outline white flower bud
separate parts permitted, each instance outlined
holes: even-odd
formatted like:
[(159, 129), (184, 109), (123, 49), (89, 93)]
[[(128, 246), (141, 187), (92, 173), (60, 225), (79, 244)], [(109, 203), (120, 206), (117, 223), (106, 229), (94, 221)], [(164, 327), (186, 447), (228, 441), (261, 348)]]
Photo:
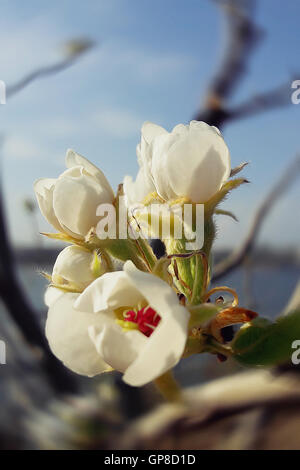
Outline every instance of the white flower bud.
[(103, 173), (96, 167), (86, 159), (73, 151), (69, 150), (66, 156), (66, 165), (68, 169), (60, 175), (58, 179), (40, 179), (36, 181), (34, 187), (38, 203), (41, 211), (44, 216), (55, 228), (61, 232), (65, 232), (75, 238), (84, 238), (92, 227), (96, 226), (99, 219), (96, 215), (97, 206), (103, 203), (112, 203), (114, 199), (114, 193)]
[(73, 287), (80, 291), (84, 290), (89, 284), (95, 280), (95, 277), (92, 269), (94, 256), (90, 251), (78, 246), (68, 246), (59, 253), (53, 268), (52, 278), (54, 285), (65, 287)]
[(230, 158), (229, 151), (218, 129), (203, 122), (193, 121), (188, 125), (179, 124), (169, 133), (160, 127), (148, 122), (143, 125), (141, 143), (138, 149), (138, 159), (140, 166), (138, 176), (135, 182), (127, 176), (124, 181), (124, 190), (129, 203), (140, 202), (152, 191), (156, 191), (160, 197), (167, 201), (185, 197), (196, 203), (205, 203), (218, 191), (230, 175)]

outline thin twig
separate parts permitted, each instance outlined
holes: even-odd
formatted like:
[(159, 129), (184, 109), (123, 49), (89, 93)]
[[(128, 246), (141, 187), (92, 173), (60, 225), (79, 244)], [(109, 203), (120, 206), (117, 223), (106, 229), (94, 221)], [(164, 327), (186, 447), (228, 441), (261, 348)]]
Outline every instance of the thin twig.
[(52, 75), (56, 74), (68, 68), (74, 64), (81, 56), (93, 47), (93, 42), (89, 40), (85, 39), (75, 39), (68, 42), (69, 49), (73, 48), (75, 50), (70, 50), (68, 56), (61, 61), (47, 66), (40, 67), (35, 70), (31, 72), (13, 85), (7, 86), (6, 91), (6, 95), (8, 99), (22, 90), (27, 86), (38, 79), (45, 78)]
[(232, 252), (226, 259), (216, 265), (213, 278), (214, 281), (226, 275), (241, 264), (253, 249), (256, 240), (263, 222), (277, 200), (290, 188), (293, 181), (299, 176), (300, 170), (300, 155), (297, 155), (280, 178), (273, 187), (257, 210), (245, 239), (237, 249)]
[(227, 39), (226, 46), (220, 66), (216, 73), (208, 90), (204, 106), (195, 116), (196, 120), (203, 121), (221, 128), (230, 121), (244, 118), (273, 109), (291, 104), (291, 84), (293, 79), (271, 90), (256, 95), (233, 107), (229, 106), (227, 101), (231, 96), (246, 74), (250, 57), (259, 43), (263, 35), (263, 31), (256, 25), (254, 19), (256, 3), (255, 0), (214, 0), (222, 9), (224, 15), (227, 23)]
[(227, 116), (227, 120), (231, 120), (249, 117), (275, 108), (284, 106), (291, 105), (291, 83), (293, 82), (293, 78), (282, 85), (279, 86), (270, 91), (256, 95), (250, 98), (241, 104), (232, 109), (228, 111)]

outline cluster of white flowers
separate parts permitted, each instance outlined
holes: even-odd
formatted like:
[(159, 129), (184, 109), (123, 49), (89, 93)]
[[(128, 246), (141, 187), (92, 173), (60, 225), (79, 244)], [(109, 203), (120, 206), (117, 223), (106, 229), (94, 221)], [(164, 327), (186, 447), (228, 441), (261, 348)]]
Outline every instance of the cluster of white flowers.
[[(208, 265), (209, 253), (212, 240), (208, 240), (202, 253), (183, 253), (185, 263), (190, 262), (191, 257), (201, 261), (193, 267), (192, 283), (182, 267), (178, 276), (178, 262), (171, 256), (156, 260), (148, 243), (128, 240), (101, 241), (93, 232), (98, 222), (97, 207), (103, 203), (109, 203), (117, 207), (117, 197), (103, 173), (85, 158), (69, 149), (66, 156), (67, 170), (56, 179), (40, 179), (35, 184), (35, 192), (41, 212), (47, 220), (59, 233), (47, 235), (71, 243), (58, 255), (44, 300), (49, 308), (46, 326), (46, 335), (53, 353), (69, 368), (77, 373), (92, 376), (111, 370), (123, 372), (123, 381), (134, 386), (140, 386), (156, 379), (176, 365), (183, 355), (189, 354), (189, 348), (198, 352), (205, 348), (195, 347), (195, 341), (200, 342), (201, 325), (205, 325), (207, 337), (212, 330), (206, 321), (219, 315), (220, 306), (206, 304), (209, 282)], [(158, 199), (170, 203), (175, 200), (206, 204), (209, 224), (211, 222), (214, 209), (227, 192), (236, 185), (231, 184), (227, 187), (231, 169), (229, 151), (218, 129), (201, 122), (192, 121), (189, 125), (177, 125), (170, 134), (162, 127), (149, 123), (143, 124), (141, 142), (136, 149), (140, 168), (135, 181), (130, 177), (125, 177), (123, 187), (128, 207), (146, 200)], [(195, 283), (201, 283), (202, 302), (193, 302), (194, 296), (185, 294), (193, 291)], [(115, 257), (123, 262), (122, 270), (116, 270)]]

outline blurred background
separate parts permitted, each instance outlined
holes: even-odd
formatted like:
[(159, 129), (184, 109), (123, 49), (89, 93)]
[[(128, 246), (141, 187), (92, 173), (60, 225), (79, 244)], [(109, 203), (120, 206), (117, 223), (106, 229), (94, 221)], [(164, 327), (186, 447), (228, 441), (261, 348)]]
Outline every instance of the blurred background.
[[(43, 300), (46, 281), (38, 272), (50, 271), (61, 246), (42, 237), (39, 232), (52, 230), (38, 212), (33, 192), (33, 182), (40, 177), (55, 177), (64, 170), (64, 157), (67, 149), (72, 148), (100, 167), (115, 189), (126, 174), (136, 175), (137, 169), (135, 149), (140, 137), (140, 128), (145, 120), (152, 121), (170, 130), (179, 123), (197, 119), (219, 126), (231, 151), (232, 168), (243, 162), (250, 162), (243, 173), (251, 183), (234, 192), (221, 208), (234, 212), (239, 222), (223, 216), (218, 217), (218, 235), (215, 245), (215, 281), (236, 288), (244, 306), (257, 310), (260, 315), (274, 318), (285, 308), (299, 280), (300, 266), (299, 167), (299, 131), (300, 105), (292, 104), (292, 82), (300, 78), (299, 54), (297, 48), (300, 38), (299, 22), (300, 4), (293, 1), (267, 0), (254, 1), (238, 0), (162, 0), (89, 0), (82, 2), (67, 0), (49, 2), (2, 0), (0, 7), (0, 79), (6, 83), (6, 104), (0, 105), (1, 133), (0, 304), (0, 339), (6, 342), (7, 365), (0, 365), (0, 448), (100, 448), (110, 446), (111, 435), (118, 435), (132, 419), (147, 411), (158, 399), (151, 388), (131, 389), (122, 384), (117, 374), (93, 379), (77, 377), (69, 373), (55, 361), (49, 352), (43, 334), (46, 312)], [(182, 361), (176, 370), (176, 377), (183, 386), (201, 384), (239, 369), (232, 363), (219, 364), (216, 358), (203, 355)]]

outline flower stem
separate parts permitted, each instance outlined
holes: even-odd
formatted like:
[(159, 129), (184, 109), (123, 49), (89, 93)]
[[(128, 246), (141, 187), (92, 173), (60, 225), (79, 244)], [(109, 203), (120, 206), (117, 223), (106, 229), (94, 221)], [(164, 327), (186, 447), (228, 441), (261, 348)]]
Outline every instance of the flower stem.
[(157, 260), (153, 252), (151, 247), (147, 241), (142, 238), (138, 238), (140, 239), (135, 240), (136, 245), (138, 250), (148, 269), (151, 273), (154, 268)]
[(107, 271), (111, 272), (114, 271), (113, 266), (112, 260), (111, 259), (108, 253), (107, 253), (103, 250), (104, 251), (100, 251), (100, 256), (102, 256), (102, 257), (105, 262), (107, 266)]
[(230, 346), (223, 345), (218, 342), (214, 340), (212, 340), (211, 339), (209, 348), (207, 349), (209, 353), (210, 352), (215, 353), (219, 353), (227, 357), (229, 357), (233, 354), (232, 350)]
[(182, 401), (182, 396), (180, 387), (176, 381), (173, 375), (172, 371), (169, 371), (164, 374), (156, 379), (153, 383), (157, 386), (156, 387), (162, 396), (168, 401), (176, 402)]

